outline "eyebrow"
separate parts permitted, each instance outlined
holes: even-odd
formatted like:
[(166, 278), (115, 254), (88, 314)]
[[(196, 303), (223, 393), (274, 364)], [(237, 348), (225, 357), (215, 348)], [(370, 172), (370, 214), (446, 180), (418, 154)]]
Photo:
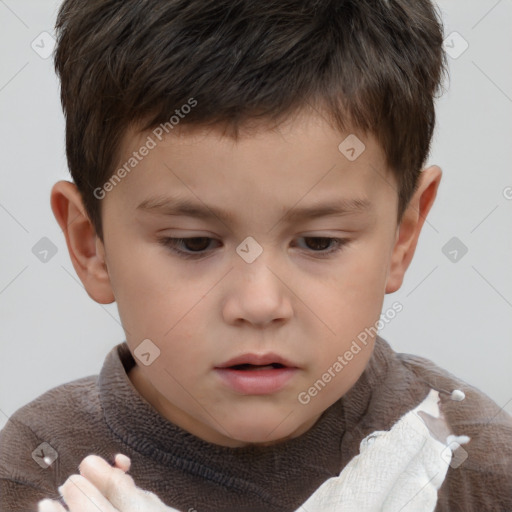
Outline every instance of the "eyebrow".
[[(146, 212), (168, 216), (186, 216), (204, 219), (211, 219), (216, 218), (226, 223), (234, 221), (234, 215), (224, 209), (193, 202), (188, 199), (162, 196), (156, 196), (145, 199), (138, 205), (136, 209)], [(373, 210), (373, 204), (366, 198), (344, 198), (338, 200), (314, 204), (310, 206), (297, 208), (291, 207), (284, 217), (289, 222), (294, 222), (328, 216), (341, 216), (369, 212)]]

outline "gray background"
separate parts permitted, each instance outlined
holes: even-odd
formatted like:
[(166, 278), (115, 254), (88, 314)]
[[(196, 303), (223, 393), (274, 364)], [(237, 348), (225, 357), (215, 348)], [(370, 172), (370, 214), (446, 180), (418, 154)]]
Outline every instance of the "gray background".
[[(397, 351), (417, 354), (428, 358), (486, 393), (500, 405), (512, 413), (512, 341), (509, 327), (512, 316), (512, 175), (511, 171), (512, 153), (512, 0), (445, 0), (438, 2), (445, 20), (445, 33), (452, 52), (461, 53), (463, 41), (450, 34), (456, 30), (470, 46), (457, 58), (449, 57), (450, 79), (447, 92), (438, 102), (438, 122), (429, 163), (441, 165), (443, 176), (438, 196), (425, 225), (414, 258), (401, 289), (385, 299), (383, 312), (396, 300), (403, 304), (403, 311), (379, 332)], [(72, 266), (63, 235), (51, 212), (49, 197), (51, 186), (60, 179), (69, 179), (64, 152), (64, 122), (51, 58), (44, 59), (30, 46), (35, 39), (42, 54), (41, 32), (52, 33), (59, 0), (0, 0), (0, 131), (1, 149), (0, 226), (3, 242), (0, 246), (0, 429), (15, 410), (54, 386), (88, 375), (97, 374), (109, 349), (125, 339), (115, 304), (101, 306), (88, 297)], [(58, 248), (55, 256), (43, 264), (31, 250), (45, 236)], [(454, 236), (469, 249), (453, 263), (442, 249)]]

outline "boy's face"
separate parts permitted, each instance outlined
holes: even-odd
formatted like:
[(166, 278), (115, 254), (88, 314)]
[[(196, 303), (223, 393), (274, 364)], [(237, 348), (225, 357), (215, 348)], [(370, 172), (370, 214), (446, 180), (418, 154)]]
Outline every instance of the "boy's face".
[[(139, 345), (152, 355), (147, 366), (135, 355), (137, 366), (129, 375), (134, 386), (164, 417), (205, 440), (228, 446), (241, 446), (248, 443), (267, 444), (297, 436), (308, 430), (325, 410), (351, 388), (362, 373), (372, 353), (374, 338), (370, 335), (350, 361), (343, 357), (360, 334), (376, 326), (382, 311), (384, 295), (399, 288), (422, 225), (406, 230), (401, 246), (397, 224), (397, 184), (385, 165), (384, 153), (373, 137), (359, 136), (367, 148), (352, 162), (337, 148), (345, 138), (318, 117), (303, 115), (273, 131), (262, 129), (235, 142), (213, 131), (173, 133), (160, 142), (151, 131), (139, 135), (132, 131), (125, 137), (120, 167), (148, 141), (148, 134), (157, 143), (103, 199), (104, 246), (97, 238), (96, 247), (108, 270), (108, 284), (115, 298), (130, 350), (137, 355)], [(219, 366), (242, 354), (266, 354), (272, 352), (296, 367), (292, 370), (218, 370)], [(347, 210), (344, 214), (293, 216), (297, 212), (355, 200), (368, 201), (367, 209)], [(179, 199), (211, 212), (221, 209), (230, 215), (226, 220), (214, 214), (205, 218), (169, 211)], [(187, 259), (159, 241), (165, 238), (197, 238), (175, 246), (178, 251), (202, 253), (198, 259)], [(169, 198), (167, 210), (138, 207), (152, 198)], [(324, 383), (316, 393), (309, 389), (320, 379)], [(336, 242), (328, 239), (343, 239), (347, 242), (336, 251)], [(89, 283), (88, 291), (94, 299), (94, 285)], [(154, 360), (156, 345), (161, 353)]]

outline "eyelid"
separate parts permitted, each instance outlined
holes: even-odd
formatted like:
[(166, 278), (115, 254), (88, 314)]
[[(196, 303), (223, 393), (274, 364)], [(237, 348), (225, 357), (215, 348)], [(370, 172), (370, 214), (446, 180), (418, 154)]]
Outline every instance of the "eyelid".
[[(185, 237), (172, 237), (168, 236), (159, 239), (158, 242), (170, 251), (174, 253), (179, 257), (183, 259), (193, 259), (198, 260), (207, 257), (212, 251), (212, 249), (198, 252), (192, 252), (184, 251), (175, 247), (178, 244), (193, 239), (203, 238), (209, 240), (208, 244), (212, 241), (219, 241), (213, 237), (197, 235), (199, 236)], [(334, 248), (319, 251), (303, 249), (303, 251), (306, 255), (318, 260), (319, 259), (326, 258), (338, 253), (352, 241), (352, 239), (321, 235), (306, 235), (295, 237), (300, 239), (304, 238), (319, 239), (327, 239), (334, 244)]]

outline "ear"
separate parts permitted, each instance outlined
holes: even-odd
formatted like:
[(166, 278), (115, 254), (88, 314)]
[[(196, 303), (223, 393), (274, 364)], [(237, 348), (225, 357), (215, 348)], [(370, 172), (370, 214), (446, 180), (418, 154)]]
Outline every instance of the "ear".
[(405, 273), (413, 257), (421, 230), (428, 213), (433, 205), (437, 192), (441, 178), (442, 172), (438, 166), (432, 166), (422, 171), (420, 175), (417, 189), (410, 201), (401, 221), (400, 225), (397, 229), (396, 239), (391, 258), (385, 290), (386, 294), (395, 292), (401, 287)]
[(89, 296), (98, 303), (107, 304), (115, 301), (105, 260), (105, 249), (103, 243), (96, 234), (94, 228), (85, 211), (80, 193), (75, 184), (67, 181), (59, 181), (52, 187), (51, 196), (51, 207), (55, 217), (65, 236), (68, 249), (72, 263)]

